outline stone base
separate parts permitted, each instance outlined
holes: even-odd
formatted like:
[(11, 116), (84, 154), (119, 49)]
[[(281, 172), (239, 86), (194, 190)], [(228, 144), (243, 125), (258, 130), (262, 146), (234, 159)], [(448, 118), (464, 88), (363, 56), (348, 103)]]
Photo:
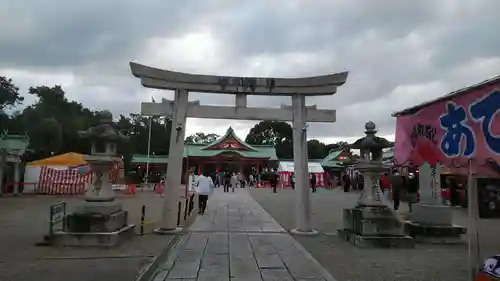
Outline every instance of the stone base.
[(309, 231), (304, 231), (297, 229), (292, 229), (290, 232), (291, 234), (299, 236), (313, 236), (318, 234), (318, 231), (312, 229)]
[(74, 213), (83, 214), (101, 214), (105, 215), (114, 213), (118, 212), (122, 210), (122, 206), (121, 203), (114, 201), (110, 201), (112, 202), (86, 202), (75, 209)]
[(381, 235), (388, 236), (396, 236), (404, 234), (403, 226), (392, 211), (386, 207), (374, 208), (352, 208), (343, 210), (343, 229), (348, 229), (355, 233), (365, 236), (377, 236)]
[(65, 219), (65, 231), (76, 233), (86, 233), (90, 232), (93, 233), (114, 232), (119, 230), (127, 226), (128, 215), (126, 211), (120, 211), (113, 213), (109, 214), (93, 213), (75, 213), (67, 215)]
[(177, 227), (173, 229), (167, 229), (157, 228), (153, 230), (154, 233), (162, 235), (168, 235), (177, 234), (183, 231), (183, 228), (179, 227)]
[(419, 223), (425, 225), (435, 225), (452, 226), (452, 211), (450, 207), (441, 205), (432, 205), (418, 204), (414, 204), (412, 207), (411, 221)]
[(453, 225), (447, 226), (425, 225), (414, 222), (409, 221), (405, 223), (405, 231), (411, 236), (415, 238), (416, 242), (424, 243), (437, 244), (456, 244), (465, 243), (461, 239), (461, 235), (465, 234), (468, 228), (461, 226)]
[(414, 240), (412, 237), (403, 235), (387, 236), (383, 235), (373, 236), (367, 236), (358, 234), (348, 230), (342, 229), (338, 231), (338, 236), (352, 244), (362, 248), (414, 248)]
[(135, 236), (135, 225), (128, 225), (116, 231), (112, 232), (58, 232), (54, 233), (50, 239), (51, 245), (57, 246), (80, 247), (112, 247), (120, 245), (124, 241), (131, 238), (131, 237)]

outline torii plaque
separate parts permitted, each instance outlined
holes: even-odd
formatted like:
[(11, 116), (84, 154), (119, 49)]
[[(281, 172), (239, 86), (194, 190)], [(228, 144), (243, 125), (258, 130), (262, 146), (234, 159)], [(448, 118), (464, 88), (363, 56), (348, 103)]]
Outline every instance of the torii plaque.
[[(293, 121), (293, 145), (296, 186), (295, 192), (296, 207), (295, 218), (296, 228), (291, 232), (297, 234), (313, 234), (317, 232), (310, 227), (310, 213), (307, 146), (306, 122), (336, 122), (336, 110), (317, 109), (316, 106), (305, 107), (305, 96), (334, 95), (339, 87), (346, 82), (348, 72), (343, 72), (329, 75), (299, 78), (226, 77), (222, 76), (190, 74), (159, 69), (135, 63), (130, 62), (131, 71), (134, 76), (141, 79), (141, 84), (148, 88), (175, 90), (175, 101), (164, 100), (160, 103), (142, 102), (141, 107), (141, 114), (151, 116), (172, 116), (173, 129), (171, 133), (169, 155), (169, 161), (167, 169), (165, 195), (161, 224), (155, 231), (161, 233), (169, 233), (177, 231), (176, 216), (177, 187), (181, 185), (181, 174), (185, 132), (186, 117), (220, 119), (259, 120)], [(200, 105), (199, 101), (188, 102), (189, 91), (199, 92), (227, 94), (235, 95), (235, 106), (216, 106)], [(279, 108), (265, 108), (247, 107), (247, 95), (291, 96), (292, 102), (292, 107), (283, 105)]]

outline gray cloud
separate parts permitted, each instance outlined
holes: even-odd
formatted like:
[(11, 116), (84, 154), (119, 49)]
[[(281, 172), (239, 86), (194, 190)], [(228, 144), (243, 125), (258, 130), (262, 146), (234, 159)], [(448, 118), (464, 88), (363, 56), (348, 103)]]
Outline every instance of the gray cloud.
[[(346, 70), (351, 71), (347, 83), (332, 97), (309, 98), (306, 103), (339, 110), (336, 124), (311, 124), (309, 137), (330, 138), (347, 138), (361, 135), (364, 123), (369, 120), (376, 122), (384, 136), (394, 133), (395, 120), (390, 116), (390, 112), (445, 94), (450, 91), (496, 75), (500, 72), (500, 36), (491, 30), (500, 25), (500, 19), (495, 13), (500, 5), (496, 0), (475, 1), (465, 4), (450, 0), (399, 1), (395, 0), (377, 1), (302, 1), (296, 0), (270, 1), (260, 0), (240, 2), (225, 0), (200, 1), (130, 0), (107, 2), (92, 0), (74, 3), (60, 0), (36, 1), (17, 1), (0, 0), (3, 8), (0, 12), (0, 75), (10, 75), (25, 91), (29, 85), (46, 84), (62, 84), (71, 99), (75, 99), (94, 109), (110, 108), (114, 114), (137, 112), (141, 101), (148, 101), (151, 94), (158, 99), (172, 96), (171, 92), (143, 89), (128, 68), (128, 61), (132, 60), (179, 71), (228, 75), (280, 76), (284, 77), (317, 75)], [(255, 124), (247, 121), (189, 120), (192, 129), (222, 132), (230, 122), (239, 133)], [(193, 94), (190, 99), (198, 99), (205, 104), (232, 104), (232, 96)], [(250, 106), (278, 106), (282, 103), (291, 103), (286, 98), (270, 97), (250, 97)]]
[(48, 67), (57, 67), (64, 66), (69, 68), (94, 62), (102, 63), (113, 60), (125, 60), (139, 52), (144, 42), (154, 36), (174, 36), (189, 28), (190, 24), (190, 14), (200, 12), (204, 5), (192, 0), (182, 1), (182, 6), (176, 1), (146, 0), (142, 1), (126, 0), (117, 2), (111, 1), (99, 1), (95, 0), (72, 2), (56, 0), (40, 1), (8, 1), (1, 7), (7, 7), (2, 16), (0, 43), (2, 50), (0, 58), (5, 66)]

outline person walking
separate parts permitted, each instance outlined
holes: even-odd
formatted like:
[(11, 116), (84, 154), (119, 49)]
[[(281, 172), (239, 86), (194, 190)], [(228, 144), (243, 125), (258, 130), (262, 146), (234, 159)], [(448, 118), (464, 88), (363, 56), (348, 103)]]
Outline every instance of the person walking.
[(254, 184), (254, 177), (252, 173), (250, 173), (248, 177), (248, 184), (249, 188), (255, 187)]
[(245, 188), (245, 178), (243, 174), (244, 173), (239, 172), (238, 175), (238, 179), (240, 184), (240, 188)]
[(214, 186), (214, 184), (211, 178), (208, 173), (204, 173), (197, 178), (195, 185), (195, 190), (198, 195), (198, 214), (203, 215), (204, 215), (205, 211), (206, 211), (208, 198), (211, 193), (212, 193)]
[(230, 183), (232, 190), (232, 192), (234, 192), (236, 187), (238, 183), (238, 178), (237, 174), (233, 172), (230, 179)]
[(277, 193), (278, 175), (278, 173), (273, 169), (271, 169), (268, 173), (268, 180), (270, 185), (271, 185), (273, 192), (273, 193)]
[(224, 192), (229, 192), (229, 188), (231, 179), (231, 174), (228, 169), (224, 172), (223, 179)]
[(345, 192), (349, 192), (350, 187), (351, 183), (349, 176), (345, 171), (342, 178), (342, 180), (344, 191)]
[(391, 186), (390, 179), (388, 174), (387, 172), (383, 174), (380, 180), (380, 186), (383, 193), (384, 198), (387, 203), (389, 201), (389, 197)]
[(312, 190), (313, 193), (317, 192), (316, 191), (316, 187), (317, 179), (315, 174), (314, 173), (310, 173), (310, 183)]
[(364, 177), (361, 173), (357, 173), (357, 180), (358, 190), (360, 190), (360, 191), (364, 189)]
[(357, 191), (359, 186), (358, 185), (358, 173), (356, 173), (352, 176), (351, 183), (353, 190)]
[(290, 180), (292, 189), (295, 189), (295, 175), (293, 171), (291, 174)]
[(419, 186), (418, 179), (413, 173), (409, 173), (407, 188), (407, 192), (406, 196), (409, 207), (409, 211), (412, 212), (412, 205), (416, 203), (417, 203), (417, 199)]
[(393, 204), (393, 208), (396, 212), (399, 208), (401, 198), (401, 194), (404, 188), (404, 179), (402, 175), (396, 170), (394, 170), (390, 179), (392, 190)]

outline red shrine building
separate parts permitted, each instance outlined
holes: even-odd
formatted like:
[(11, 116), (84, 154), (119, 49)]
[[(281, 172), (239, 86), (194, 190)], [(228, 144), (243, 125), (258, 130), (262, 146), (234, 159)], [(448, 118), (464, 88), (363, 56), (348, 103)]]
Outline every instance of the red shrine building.
[[(233, 129), (230, 126), (226, 133), (221, 137), (212, 143), (208, 144), (186, 144), (184, 148), (183, 175), (190, 167), (197, 174), (204, 171), (213, 174), (220, 171), (240, 172), (247, 176), (251, 171), (262, 171), (264, 167), (278, 169), (280, 173), (280, 180), (282, 187), (286, 187), (290, 186), (290, 177), (293, 171), (293, 159), (284, 159), (278, 160), (275, 149), (273, 145), (251, 145), (245, 142), (236, 136)], [(339, 178), (341, 173), (353, 161), (352, 156), (343, 147), (332, 151), (325, 159), (309, 160), (309, 172), (316, 174), (318, 186), (327, 186), (329, 179)], [(164, 155), (152, 155), (148, 158), (147, 155), (134, 155), (131, 163), (136, 165), (137, 180), (142, 181), (146, 172), (146, 165), (149, 163), (150, 182), (158, 182), (166, 170), (168, 163), (168, 156)]]
[[(186, 144), (184, 150), (183, 173), (186, 173), (188, 167), (195, 168), (195, 174), (204, 171), (211, 173), (228, 170), (232, 172), (241, 172), (248, 174), (251, 170), (260, 171), (263, 167), (278, 168), (278, 160), (275, 149), (273, 145), (252, 145), (248, 144), (236, 136), (233, 129), (230, 126), (226, 133), (221, 137), (212, 143), (208, 144)], [(145, 167), (148, 162), (150, 171), (155, 171), (159, 173), (165, 173), (168, 162), (168, 156), (153, 156), (135, 155), (132, 160), (132, 163), (137, 165), (137, 173), (141, 174), (145, 174)]]
[(184, 167), (197, 167), (198, 170), (205, 171), (212, 173), (222, 170), (228, 170), (232, 172), (238, 172), (249, 173), (253, 167), (258, 172), (264, 167), (277, 167), (278, 161), (275, 149), (273, 145), (250, 145), (245, 142), (236, 136), (233, 129), (230, 126), (226, 134), (211, 144), (187, 144), (184, 149)]

